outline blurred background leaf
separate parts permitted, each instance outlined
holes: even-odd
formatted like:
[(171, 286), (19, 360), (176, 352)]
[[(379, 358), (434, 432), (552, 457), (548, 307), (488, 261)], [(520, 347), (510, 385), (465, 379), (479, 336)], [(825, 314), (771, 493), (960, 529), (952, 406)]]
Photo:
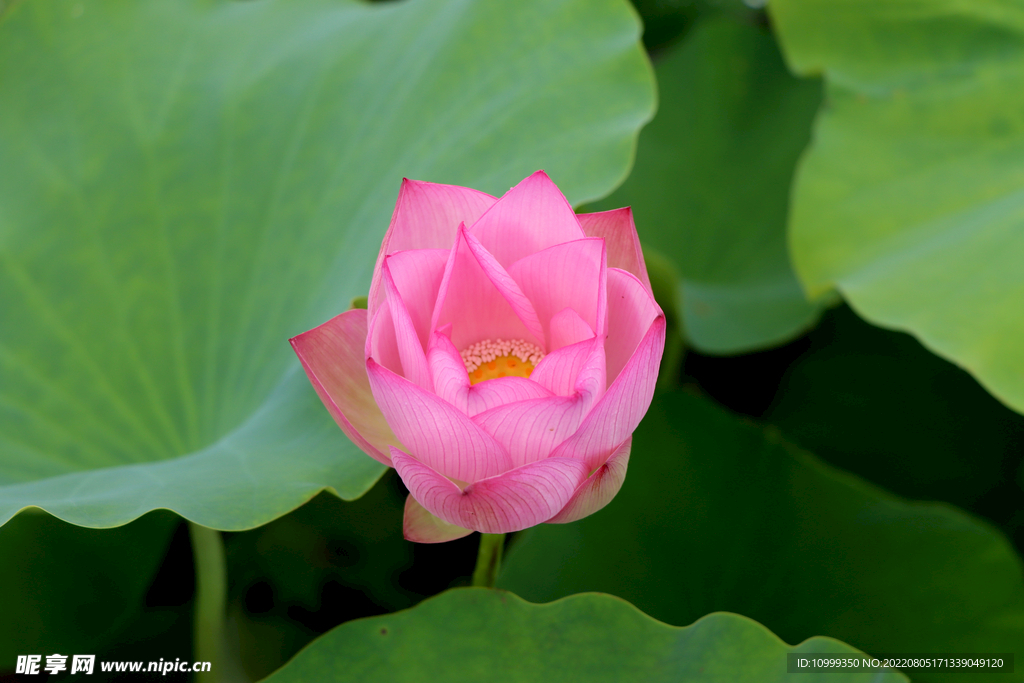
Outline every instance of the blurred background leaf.
[(680, 273), (682, 314), (689, 344), (706, 353), (737, 353), (779, 344), (799, 334), (816, 320), (821, 305), (809, 303), (791, 268), (785, 240), (788, 191), (796, 160), (809, 138), (811, 123), (820, 102), (820, 83), (815, 79), (797, 79), (789, 74), (766, 27), (742, 22), (725, 12), (712, 13), (696, 23), (680, 44), (661, 54), (656, 66), (660, 96), (657, 117), (641, 132), (635, 168), (622, 187), (587, 210), (604, 210), (631, 204), (642, 241), (674, 262)]
[(651, 116), (654, 100), (652, 73), (638, 41), (639, 27), (625, 0), (535, 0), (498, 4), (460, 0), (424, 0), (378, 5), (336, 0), (188, 2), (157, 0), (125, 4), (97, 0), (24, 1), (0, 22), (0, 166), (11, 169), (0, 188), (0, 317), (17, 323), (0, 326), (0, 520), (37, 504), (78, 525), (111, 527), (162, 506), (210, 528), (243, 529), (265, 523), (330, 488), (348, 499), (362, 494), (383, 471), (347, 441), (318, 404), (286, 340), (342, 311), (354, 295), (363, 294), (402, 177), (471, 185), (496, 194), (543, 166), (576, 204), (599, 197), (623, 179), (631, 159), (637, 130)]
[(391, 470), (364, 497), (350, 503), (324, 493), (302, 507), (258, 529), (226, 535), (231, 621), (238, 638), (241, 659), (251, 680), (259, 680), (287, 662), (306, 643), (346, 621), (412, 607), (421, 600), (456, 585), (466, 585), (476, 559), (478, 539), (476, 535), (445, 544), (412, 544), (402, 537), (402, 522), (406, 491), (397, 475)]
[[(790, 643), (818, 634), (837, 638), (869, 653), (1014, 651), (1024, 639), (1024, 567), (1005, 539), (988, 525), (946, 505), (904, 502), (848, 474), (838, 472), (780, 440), (775, 432), (748, 425), (703, 398), (681, 391), (659, 395), (634, 437), (634, 453), (623, 489), (607, 508), (572, 525), (543, 525), (523, 533), (513, 544), (500, 585), (531, 601), (547, 601), (577, 592), (600, 591), (618, 595), (659, 620), (680, 625), (717, 610), (736, 611), (762, 623)], [(920, 681), (974, 680), (931, 672), (914, 675)], [(983, 673), (978, 680), (1011, 680), (1011, 675)]]
[[(162, 634), (165, 639), (164, 652), (160, 656), (189, 654), (187, 640), (184, 651), (176, 651), (169, 633), (183, 620), (187, 636), (191, 625), (187, 611), (176, 610), (159, 596), (148, 596), (167, 555), (169, 545), (180, 519), (166, 511), (155, 511), (127, 525), (113, 530), (82, 529), (37, 510), (26, 510), (0, 528), (0, 586), (4, 587), (0, 605), (0, 670), (13, 669), (17, 655), (34, 654), (107, 652), (118, 646), (129, 646), (140, 637)], [(183, 604), (190, 598), (191, 588), (185, 585)]]
[(748, 23), (765, 23), (765, 14), (760, 7), (748, 5), (742, 0), (631, 0), (644, 24), (643, 41), (648, 51), (657, 56), (686, 34), (696, 23), (699, 19), (718, 14), (725, 13), (740, 21)]
[(790, 229), (794, 262), (803, 283), (814, 296), (836, 287), (857, 311), (872, 323), (911, 332), (931, 349), (968, 370), (992, 393), (1019, 412), (1024, 412), (1024, 216), (1024, 6), (1007, 0), (864, 2), (852, 0), (773, 0), (769, 7), (788, 60), (797, 74), (824, 73), (827, 99), (795, 184)]
[[(711, 614), (687, 628), (676, 628), (659, 623), (621, 600), (603, 594), (576, 596), (547, 605), (532, 605), (512, 594), (486, 589), (466, 589), (447, 592), (405, 612), (347, 623), (318, 640), (267, 681), (271, 683), (297, 683), (310, 681), (417, 682), (427, 678), (446, 681), (610, 681), (641, 680), (648, 682), (728, 681), (738, 683), (766, 683), (788, 681), (785, 653), (856, 652), (852, 648), (831, 639), (815, 638), (790, 648), (758, 623), (734, 614)], [(800, 674), (807, 683), (897, 683), (908, 680), (893, 671), (876, 674), (830, 672), (826, 674)]]
[(1012, 537), (1019, 550), (1024, 549), (1024, 492), (1014, 477), (1024, 458), (1024, 417), (1001, 404), (964, 371), (931, 353), (911, 336), (870, 326), (844, 305), (827, 313), (808, 339), (808, 348), (790, 365), (764, 418), (782, 429), (785, 435), (825, 460), (908, 498), (945, 501), (990, 519)]

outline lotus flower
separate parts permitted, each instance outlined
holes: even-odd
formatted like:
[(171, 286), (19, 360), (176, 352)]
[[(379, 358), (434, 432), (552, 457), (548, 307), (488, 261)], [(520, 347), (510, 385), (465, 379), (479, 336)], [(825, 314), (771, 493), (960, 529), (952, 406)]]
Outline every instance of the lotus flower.
[(653, 296), (630, 209), (578, 215), (546, 174), (539, 170), (498, 199), (470, 188), (404, 180), (373, 274), (366, 310), (352, 309), (291, 340), (313, 386), (344, 433), (368, 455), (396, 470), (410, 493), (405, 506), (404, 534), (412, 542), (444, 542), (473, 532), (506, 533), (540, 524), (571, 522), (599, 510), (615, 496), (624, 481), (633, 432), (650, 405), (665, 341), (665, 318)]

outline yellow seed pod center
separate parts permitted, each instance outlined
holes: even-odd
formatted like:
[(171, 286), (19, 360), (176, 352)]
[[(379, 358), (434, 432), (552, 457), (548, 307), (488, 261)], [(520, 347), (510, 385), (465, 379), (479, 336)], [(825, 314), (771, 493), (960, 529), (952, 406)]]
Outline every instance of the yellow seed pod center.
[(498, 339), (481, 341), (463, 350), (460, 354), (465, 365), (471, 385), (479, 382), (506, 377), (517, 377), (528, 378), (537, 364), (545, 355), (543, 350), (531, 343), (520, 340), (506, 340)]
[(528, 361), (524, 361), (515, 356), (507, 355), (482, 364), (473, 371), (469, 373), (470, 383), (475, 384), (482, 381), (504, 377), (519, 377), (528, 378), (535, 366)]

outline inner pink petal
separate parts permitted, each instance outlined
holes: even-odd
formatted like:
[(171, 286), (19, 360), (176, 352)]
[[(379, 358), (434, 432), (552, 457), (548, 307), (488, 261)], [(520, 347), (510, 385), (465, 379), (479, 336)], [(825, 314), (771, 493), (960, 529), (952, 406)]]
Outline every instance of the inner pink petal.
[(474, 223), (467, 223), (473, 235), (477, 237), (488, 251), (505, 267), (528, 255), (554, 245), (583, 238), (584, 234), (571, 206), (559, 189), (543, 171), (538, 171), (522, 181), (503, 196)]
[(507, 377), (488, 380), (471, 385), (463, 360), (449, 339), (443, 334), (435, 332), (428, 354), (428, 359), (434, 379), (434, 384), (437, 395), (471, 417), (479, 413), (508, 403), (551, 396), (551, 392), (529, 379), (518, 377)]
[(461, 223), (472, 224), (496, 201), (494, 197), (470, 188), (403, 179), (389, 229), (384, 237), (375, 267), (368, 299), (368, 309), (371, 320), (384, 296), (380, 275), (385, 256), (402, 250), (437, 249), (449, 250), (454, 242), (457, 229)]
[(450, 323), (452, 327), (451, 340), (457, 348), (462, 349), (486, 339), (515, 339), (528, 341), (544, 348), (543, 331), (533, 306), (512, 278), (477, 241), (461, 228), (446, 265), (434, 310), (431, 327), (435, 329)]
[(550, 351), (552, 347), (549, 327), (552, 316), (567, 307), (574, 309), (593, 331), (597, 329), (599, 320), (599, 293), (605, 259), (603, 239), (589, 238), (556, 245), (520, 259), (509, 267), (509, 274), (514, 278), (533, 305), (544, 328)]
[(472, 417), (488, 410), (508, 404), (542, 398), (552, 397), (552, 393), (548, 390), (530, 379), (519, 377), (505, 377), (484, 381), (470, 387), (467, 414)]
[(570, 395), (510, 403), (481, 413), (473, 418), (474, 422), (481, 426), (499, 442), (511, 456), (514, 467), (546, 458), (554, 448), (575, 433), (590, 410), (603, 394), (605, 386), (604, 359), (603, 346), (599, 338), (583, 344), (589, 346), (589, 353), (576, 378), (574, 392)]
[(422, 348), (426, 349), (429, 342), (430, 325), (434, 307), (450, 250), (451, 249), (427, 249), (402, 251), (391, 254), (386, 258), (396, 287), (404, 302), (414, 326)]
[(385, 300), (371, 319), (366, 341), (365, 358), (372, 358), (378, 363), (392, 372), (401, 375), (403, 371), (394, 322), (389, 303)]
[(530, 379), (559, 396), (568, 396), (576, 391), (576, 380), (591, 354), (593, 344), (588, 340), (565, 346), (545, 356), (531, 374)]
[(417, 336), (413, 322), (393, 279), (390, 268), (391, 259), (385, 259), (383, 278), (388, 306), (391, 311), (397, 345), (403, 368), (403, 376), (428, 391), (433, 391), (433, 384), (423, 348)]
[(550, 348), (552, 352), (564, 347), (589, 339), (595, 336), (594, 330), (579, 315), (573, 308), (566, 307), (553, 316), (549, 326)]

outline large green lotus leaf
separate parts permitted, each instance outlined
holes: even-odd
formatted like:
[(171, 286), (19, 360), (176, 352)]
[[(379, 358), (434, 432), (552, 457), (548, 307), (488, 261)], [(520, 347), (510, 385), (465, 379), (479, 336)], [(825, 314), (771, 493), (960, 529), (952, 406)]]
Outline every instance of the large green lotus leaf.
[[(596, 594), (577, 596), (539, 606), (502, 591), (483, 589), (456, 589), (427, 600), (411, 610), (345, 623), (311, 644), (284, 667), (265, 680), (269, 683), (344, 681), (395, 683), (434, 680), (449, 682), (506, 681), (605, 681), (765, 683), (789, 681), (793, 675), (787, 673), (787, 653), (856, 653), (852, 647), (828, 638), (813, 638), (790, 648), (760, 624), (736, 614), (712, 614), (683, 629), (655, 621), (627, 603), (611, 596)], [(809, 683), (894, 683), (907, 680), (899, 673), (886, 671), (877, 673), (803, 673), (798, 678)]]
[(3, 617), (0, 621), (0, 671), (13, 669), (18, 654), (89, 653), (112, 646), (128, 627), (137, 625), (145, 604), (145, 596), (164, 557), (173, 532), (180, 519), (167, 512), (154, 512), (126, 526), (112, 530), (84, 529), (70, 525), (38, 510), (29, 510), (20, 514), (0, 529), (0, 583), (3, 587), (2, 608)]
[(688, 341), (699, 350), (714, 353), (736, 353), (781, 343), (814, 323), (821, 305), (808, 302), (790, 266), (785, 237), (788, 192), (795, 164), (809, 137), (812, 119), (820, 102), (820, 81), (795, 78), (788, 73), (771, 35), (765, 29), (724, 16), (701, 21), (678, 47), (656, 64), (660, 94), (659, 114), (641, 133), (635, 169), (620, 189), (595, 206), (601, 210), (631, 204), (642, 240), (672, 260), (680, 270), (682, 309)]
[[(815, 635), (831, 636), (872, 654), (907, 652), (1014, 652), (1024, 640), (1024, 568), (1005, 538), (985, 524), (947, 505), (906, 502), (823, 464), (765, 430), (742, 421), (701, 397), (679, 392), (658, 396), (634, 437), (633, 454), (623, 489), (605, 509), (574, 524), (537, 526), (514, 545), (499, 584), (532, 601), (545, 601), (588, 590), (617, 594), (661, 621), (683, 625), (711, 611), (740, 612), (764, 624), (789, 643)], [(967, 680), (940, 673), (914, 671), (915, 681)], [(983, 673), (979, 681), (1015, 681), (1008, 675)]]
[(827, 81), (826, 104), (816, 125), (813, 143), (801, 165), (794, 190), (790, 228), (793, 259), (800, 278), (812, 296), (836, 287), (858, 312), (874, 323), (912, 332), (929, 348), (972, 372), (987, 389), (1017, 411), (1024, 412), (1024, 145), (1024, 6), (1010, 0), (864, 2), (855, 0), (773, 0), (770, 6), (788, 61), (798, 73), (824, 73)]
[(0, 35), (0, 271), (0, 520), (31, 504), (83, 526), (118, 526), (153, 508), (167, 507), (200, 524), (225, 529), (251, 528), (293, 509), (326, 487), (349, 499), (363, 493), (383, 470), (346, 440), (314, 396), (286, 340), (342, 311), (354, 295), (364, 294), (402, 176), (467, 185), (497, 194), (538, 168), (545, 168), (574, 203), (592, 200), (609, 191), (627, 173), (638, 128), (653, 112), (653, 79), (638, 39), (639, 25), (625, 0), (525, 0), (510, 4), (467, 0), (412, 0), (372, 5), (346, 0), (147, 0), (129, 3), (95, 0), (24, 0), (3, 17)]

